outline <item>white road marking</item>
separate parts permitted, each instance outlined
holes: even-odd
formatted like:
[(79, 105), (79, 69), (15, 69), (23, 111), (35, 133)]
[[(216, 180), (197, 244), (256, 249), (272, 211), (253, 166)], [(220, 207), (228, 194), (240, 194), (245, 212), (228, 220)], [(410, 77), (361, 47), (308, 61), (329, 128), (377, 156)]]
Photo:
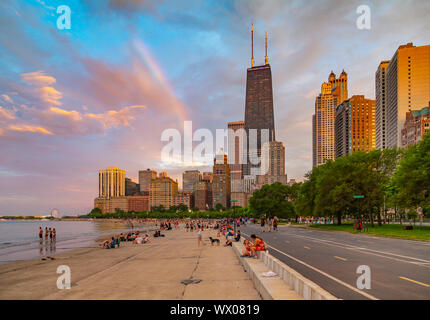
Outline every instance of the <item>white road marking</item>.
[[(369, 294), (354, 287), (350, 285), (319, 269), (308, 264), (307, 263), (296, 258), (267, 244), (267, 248), (268, 247), (288, 257), (293, 260), (298, 262), (315, 271), (321, 274), (350, 289), (357, 293), (362, 295), (372, 300), (379, 300), (379, 299)], [(246, 233), (242, 233), (245, 235), (249, 237)]]
[[(339, 243), (328, 240), (319, 239), (301, 235), (289, 234), (293, 236), (309, 239), (315, 242), (325, 243), (331, 245), (341, 247), (345, 249), (353, 250), (375, 255), (402, 262), (404, 262), (419, 265), (424, 265), (430, 262), (429, 260), (406, 256), (401, 255), (388, 252), (381, 251), (367, 248), (359, 247), (347, 244), (338, 245)], [(389, 255), (402, 258), (419, 261), (420, 262), (409, 261), (398, 259), (392, 257), (381, 255), (382, 254)], [(375, 254), (379, 252), (381, 254)]]
[(304, 262), (281, 251), (269, 245), (267, 246), (278, 252), (298, 262), (315, 271), (335, 281), (352, 290), (357, 293), (362, 295), (372, 300), (379, 300), (379, 299), (371, 295), (352, 286), (347, 283), (343, 282), (343, 281), (338, 279), (323, 271)]

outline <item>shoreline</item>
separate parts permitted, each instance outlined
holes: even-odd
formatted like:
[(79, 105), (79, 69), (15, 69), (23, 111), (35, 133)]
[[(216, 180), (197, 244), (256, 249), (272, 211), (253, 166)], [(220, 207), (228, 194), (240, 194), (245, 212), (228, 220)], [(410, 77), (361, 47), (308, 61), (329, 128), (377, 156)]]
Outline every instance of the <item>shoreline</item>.
[[(79, 249), (58, 254), (47, 260), (33, 259), (0, 266), (0, 299), (101, 299), (105, 300), (122, 299), (162, 299), (185, 300), (213, 299), (255, 300), (260, 298), (247, 274), (243, 270), (231, 247), (211, 246), (208, 236), (216, 237), (216, 230), (207, 230), (203, 232), (204, 245), (197, 247), (197, 232), (187, 232), (182, 228), (162, 232), (166, 237), (155, 238), (151, 235), (149, 244), (133, 244), (129, 242), (121, 242), (120, 248), (110, 249), (103, 249), (99, 247)], [(71, 275), (71, 290), (61, 290), (57, 288), (58, 273), (57, 268), (64, 265), (70, 267)], [(194, 283), (187, 283), (188, 280), (198, 280)]]
[(100, 225), (91, 233), (73, 234), (58, 236), (56, 241), (52, 241), (44, 239), (40, 242), (39, 238), (35, 237), (27, 240), (3, 240), (0, 250), (0, 266), (2, 266), (29, 261), (36, 260), (42, 261), (49, 257), (52, 257), (77, 250), (93, 248), (98, 248), (101, 242), (114, 236), (118, 236), (122, 233), (125, 234), (138, 231), (142, 233), (150, 233), (157, 228), (152, 222), (140, 223), (134, 223), (133, 229), (124, 221), (100, 221)]

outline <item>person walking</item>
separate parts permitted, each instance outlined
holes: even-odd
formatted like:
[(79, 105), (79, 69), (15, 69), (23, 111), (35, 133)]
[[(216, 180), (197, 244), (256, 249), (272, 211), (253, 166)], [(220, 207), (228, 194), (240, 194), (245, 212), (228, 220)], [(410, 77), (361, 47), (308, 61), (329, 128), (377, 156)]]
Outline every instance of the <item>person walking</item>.
[(272, 219), (273, 218), (269, 217), (267, 223), (268, 221), (268, 231), (271, 232), (272, 226)]
[(203, 228), (199, 229), (199, 230), (197, 234), (198, 242), (198, 247), (199, 247), (202, 240), (202, 234)]
[(261, 217), (261, 232), (265, 232), (265, 218), (263, 217)]

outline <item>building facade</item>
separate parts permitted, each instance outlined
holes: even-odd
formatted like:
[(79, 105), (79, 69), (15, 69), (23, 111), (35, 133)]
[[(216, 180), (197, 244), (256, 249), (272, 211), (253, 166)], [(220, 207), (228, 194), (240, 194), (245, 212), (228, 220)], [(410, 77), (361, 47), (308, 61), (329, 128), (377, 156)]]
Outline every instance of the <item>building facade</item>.
[(150, 186), (151, 180), (157, 178), (157, 174), (155, 171), (148, 169), (147, 170), (143, 170), (139, 171), (139, 183), (140, 191), (142, 194), (149, 195)]
[(265, 143), (263, 146), (262, 153), (261, 175), (257, 175), (256, 180), (256, 184), (260, 185), (271, 184), (277, 182), (279, 182), (286, 185), (288, 181), (285, 172), (285, 148), (282, 142), (274, 141)]
[(213, 207), (212, 192), (212, 183), (210, 182), (204, 181), (200, 181), (194, 185), (194, 207), (198, 208), (201, 211), (205, 211)]
[(361, 151), (368, 152), (375, 149), (375, 100), (367, 99), (362, 95), (355, 95), (341, 104), (336, 108), (335, 127), (335, 154), (336, 158), (350, 154), (354, 152)]
[(126, 196), (139, 195), (140, 193), (140, 186), (129, 178), (125, 178), (125, 194)]
[(173, 204), (173, 198), (177, 196), (178, 192), (178, 183), (169, 177), (168, 178), (165, 172), (160, 173), (159, 177), (151, 180), (149, 193), (150, 203), (150, 209), (153, 207), (162, 205), (166, 209), (170, 208)]
[(348, 79), (347, 74), (344, 70), (339, 77), (338, 79), (332, 71), (327, 82), (323, 83), (321, 87), (321, 94), (316, 98), (315, 105), (315, 113), (313, 116), (313, 162), (314, 167), (325, 163), (327, 159), (334, 160), (335, 158), (335, 123), (336, 107), (348, 98)]
[(231, 201), (234, 201), (230, 203), (233, 206), (242, 207), (242, 208), (247, 206), (248, 204), (248, 198), (247, 193), (243, 192), (231, 192)]
[(429, 107), (426, 107), (419, 110), (412, 110), (406, 113), (406, 119), (404, 125), (402, 129), (402, 147), (406, 148), (417, 143), (422, 140), (424, 136), (430, 131), (430, 115), (429, 111), (430, 107), (430, 101), (429, 103)]
[(199, 170), (189, 170), (189, 171), (185, 171), (183, 174), (183, 191), (186, 192), (192, 193), (194, 188), (194, 184), (202, 180), (202, 176)]
[(189, 192), (179, 191), (176, 196), (173, 197), (173, 201), (172, 204), (173, 206), (177, 206), (181, 204), (185, 205), (188, 209), (192, 209), (194, 206), (193, 196), (192, 192)]
[(204, 181), (212, 183), (213, 179), (213, 172), (203, 172), (202, 177), (202, 181)]
[(375, 76), (375, 95), (376, 99), (375, 106), (375, 145), (376, 149), (381, 150), (386, 148), (386, 133), (387, 113), (386, 104), (387, 100), (386, 89), (386, 70), (388, 65), (390, 61), (382, 61), (378, 67)]
[(214, 157), (213, 176), (212, 193), (213, 207), (215, 208), (218, 203), (222, 205), (223, 207), (228, 208), (230, 204), (230, 170), (227, 159), (226, 155), (219, 153)]
[(148, 212), (149, 210), (149, 196), (145, 195), (144, 196), (138, 195), (134, 196), (128, 196), (126, 197), (128, 201), (128, 211), (131, 212), (131, 211), (136, 212)]
[(103, 198), (108, 199), (114, 197), (118, 197), (125, 196), (125, 171), (116, 167), (108, 167), (103, 170), (99, 170), (99, 198)]
[(390, 61), (386, 69), (386, 147), (402, 147), (402, 129), (406, 120), (406, 115), (410, 110), (422, 108), (422, 106), (426, 106), (430, 100), (430, 45), (415, 47), (412, 42), (399, 47)]
[(243, 164), (246, 163), (245, 142), (246, 144), (245, 121), (238, 121), (236, 122), (228, 122), (228, 151), (231, 180), (231, 191), (240, 191), (241, 182), (243, 177)]

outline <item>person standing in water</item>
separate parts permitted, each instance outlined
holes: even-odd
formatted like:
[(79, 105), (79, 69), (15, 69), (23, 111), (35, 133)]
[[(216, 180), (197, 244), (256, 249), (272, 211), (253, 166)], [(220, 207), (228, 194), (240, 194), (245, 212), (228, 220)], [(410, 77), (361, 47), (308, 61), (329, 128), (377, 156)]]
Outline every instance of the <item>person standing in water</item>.
[(56, 230), (57, 229), (53, 228), (53, 241), (56, 241)]
[(39, 238), (42, 243), (43, 240), (43, 230), (40, 226), (39, 231)]
[(45, 227), (45, 240), (48, 240), (49, 232), (47, 227)]
[(49, 238), (52, 243), (52, 230), (53, 229), (49, 228)]

